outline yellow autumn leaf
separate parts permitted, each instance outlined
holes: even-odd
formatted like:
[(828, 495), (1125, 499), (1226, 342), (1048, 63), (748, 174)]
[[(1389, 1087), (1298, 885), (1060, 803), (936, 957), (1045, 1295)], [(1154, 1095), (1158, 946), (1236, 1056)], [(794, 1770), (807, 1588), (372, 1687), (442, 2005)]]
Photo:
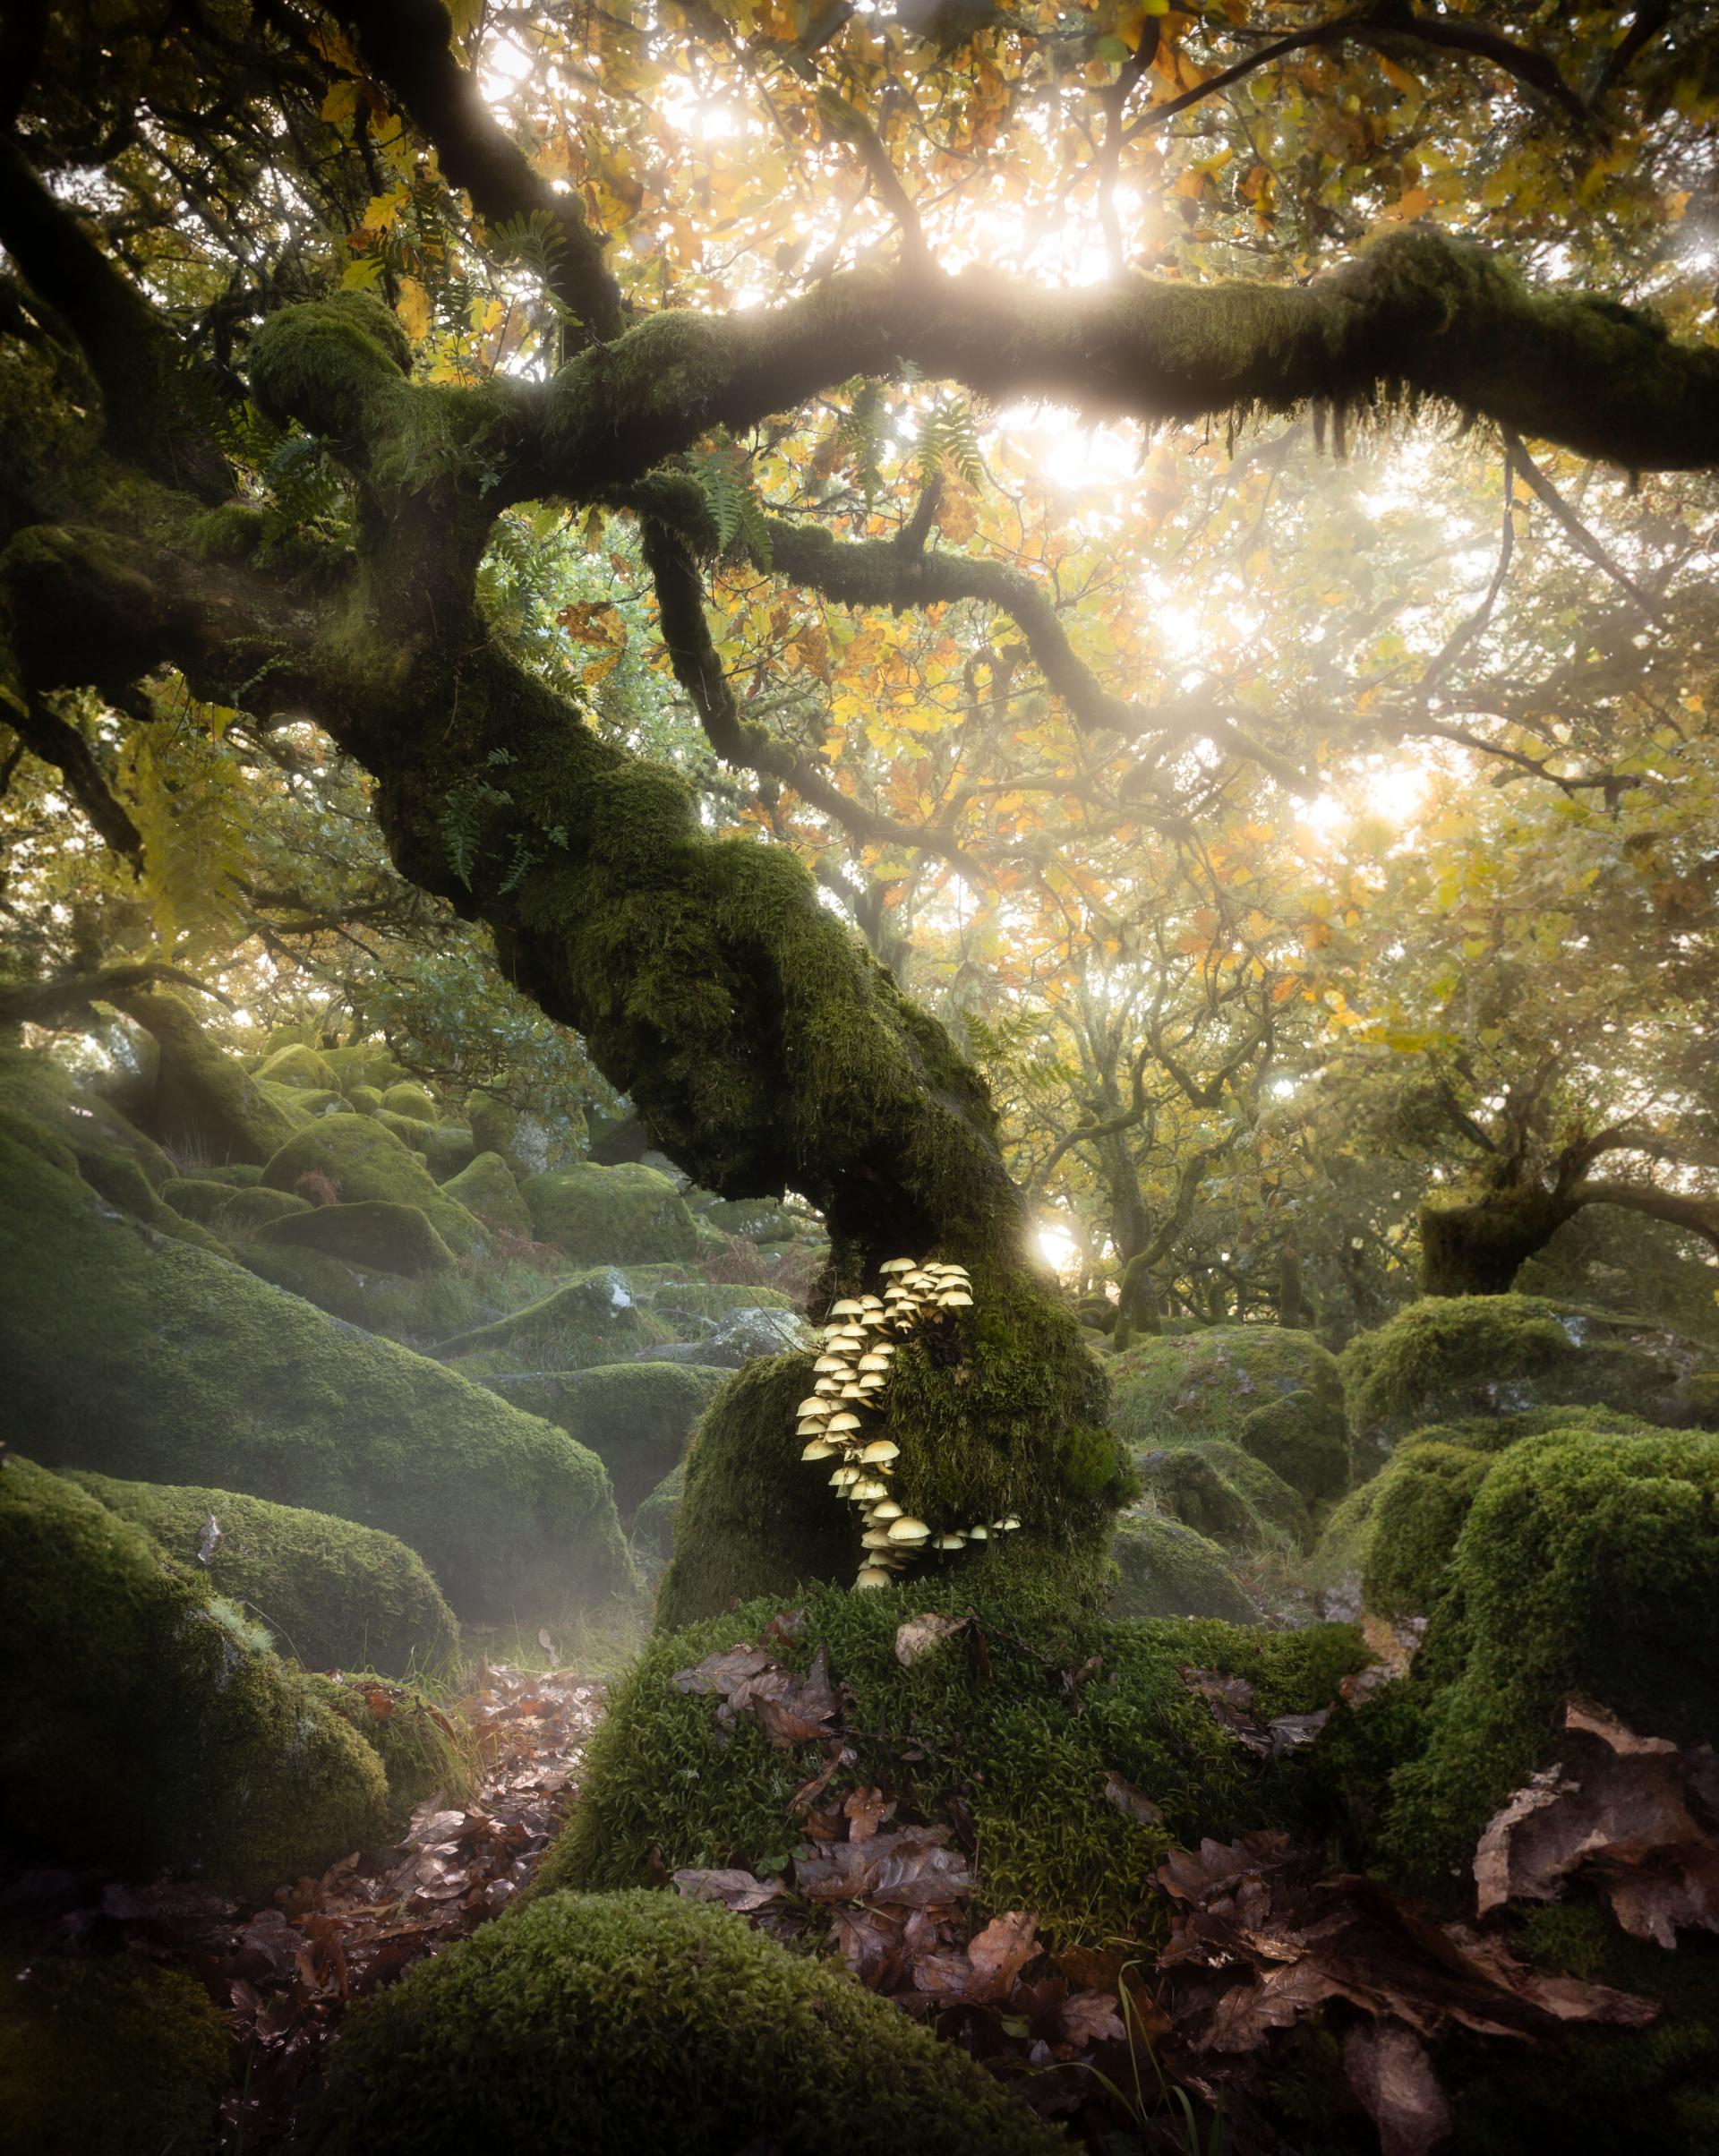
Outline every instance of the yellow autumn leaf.
[(400, 279), (400, 287), (395, 311), (409, 339), (415, 344), (421, 341), (428, 332), (432, 315), (431, 299), (427, 290), (419, 280), (407, 277)]

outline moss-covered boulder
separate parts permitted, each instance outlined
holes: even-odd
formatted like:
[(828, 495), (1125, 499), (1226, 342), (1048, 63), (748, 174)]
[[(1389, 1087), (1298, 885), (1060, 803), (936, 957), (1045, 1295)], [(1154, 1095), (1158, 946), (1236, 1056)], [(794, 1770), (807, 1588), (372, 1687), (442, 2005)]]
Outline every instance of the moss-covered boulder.
[(209, 1586), (269, 1629), (279, 1651), (308, 1668), (373, 1670), (392, 1677), (447, 1665), (458, 1651), (458, 1626), (422, 1560), (396, 1537), (332, 1517), (224, 1490), (129, 1482), (73, 1469), (68, 1476), (113, 1511), (141, 1527), (176, 1563), (199, 1567)]
[(732, 1374), (728, 1369), (658, 1360), (490, 1381), (503, 1397), (564, 1429), (601, 1458), (609, 1472), (619, 1511), (628, 1515), (680, 1460), (697, 1419)]
[(1394, 1440), (1417, 1427), (1560, 1405), (1598, 1405), (1622, 1410), (1669, 1427), (1692, 1419), (1691, 1380), (1711, 1358), (1706, 1347), (1641, 1320), (1572, 1308), (1519, 1295), (1424, 1298), (1406, 1307), (1383, 1326), (1352, 1341), (1343, 1353), (1343, 1378), (1363, 1471), (1372, 1471)]
[(385, 1775), (389, 1805), (396, 1821), (403, 1827), (415, 1807), (433, 1795), (448, 1805), (466, 1802), (475, 1794), (483, 1767), (477, 1738), (468, 1724), (417, 1686), (389, 1681), (384, 1673), (352, 1669), (308, 1674), (307, 1681), (315, 1697), (353, 1728), (379, 1758)]
[(238, 1187), (222, 1180), (199, 1177), (169, 1179), (160, 1189), (163, 1201), (184, 1217), (213, 1229), (218, 1235), (249, 1235), (269, 1221), (311, 1210), (309, 1201), (289, 1193), (260, 1187)]
[(1484, 1822), (1556, 1750), (1559, 1706), (1572, 1692), (1596, 1701), (1641, 1733), (1700, 1743), (1719, 1728), (1719, 1436), (1689, 1430), (1632, 1434), (1556, 1429), (1516, 1442), (1497, 1457), (1467, 1511), (1411, 1681), (1424, 1705), (1424, 1742), (1393, 1775), (1383, 1844), (1398, 1862), (1430, 1878), (1470, 1858)]
[(603, 1895), (552, 1895), (424, 1964), (353, 2020), (335, 2055), (312, 2156), (466, 2156), (477, 2147), (532, 2149), (548, 2156), (637, 2156), (639, 2151), (674, 2150), (678, 2156), (728, 2156), (752, 2145), (791, 2156), (1048, 2156), (1063, 2143), (962, 2052), (936, 2039), (841, 1970), (786, 1950), (724, 1911), (658, 1892)]
[(70, 1482), (26, 1459), (10, 1457), (0, 1472), (0, 1818), (24, 1842), (82, 1862), (201, 1868), (220, 1882), (255, 1886), (321, 1870), (339, 1855), (387, 1837), (386, 1786), (378, 1758), (346, 1724), (329, 1713), (233, 1604), (214, 1597), (189, 1569), (172, 1563), (149, 1535)]
[(381, 1105), (389, 1113), (416, 1122), (434, 1125), (441, 1120), (440, 1109), (432, 1093), (422, 1084), (409, 1081), (401, 1081), (391, 1085), (383, 1091)]
[(294, 1107), (272, 1092), (210, 1040), (186, 1002), (165, 990), (150, 989), (131, 993), (124, 1005), (127, 1014), (150, 1032), (158, 1051), (153, 1095), (147, 1120), (154, 1134), (165, 1144), (192, 1149), (210, 1159), (263, 1162), (292, 1136), (300, 1118)]
[(1214, 1618), (1237, 1624), (1253, 1623), (1259, 1614), (1222, 1547), (1180, 1520), (1142, 1511), (1125, 1513), (1117, 1522), (1110, 1551), (1119, 1576), (1108, 1603), (1111, 1615), (1124, 1619)]
[(452, 1268), (455, 1256), (422, 1210), (415, 1205), (373, 1200), (310, 1206), (269, 1222), (259, 1231), (259, 1241), (275, 1245), (319, 1251), (356, 1266), (414, 1278)]
[[(1178, 1671), (1189, 1664), (1249, 1676), (1268, 1715), (1327, 1706), (1365, 1650), (1347, 1626), (1273, 1635), (1199, 1621), (1154, 1626), (1112, 1621), (1065, 1593), (1048, 1570), (1031, 1575), (995, 1559), (973, 1567), (963, 1580), (926, 1578), (862, 1593), (819, 1584), (789, 1604), (768, 1596), (681, 1631), (655, 1636), (614, 1690), (584, 1763), (581, 1801), (543, 1863), (543, 1885), (601, 1889), (640, 1884), (683, 1866), (740, 1865), (764, 1876), (782, 1869), (806, 1835), (792, 1797), (826, 1747), (777, 1750), (752, 1713), (723, 1713), (719, 1697), (677, 1684), (676, 1674), (744, 1640), (798, 1673), (824, 1653), (847, 1751), (819, 1802), (837, 1804), (853, 1788), (912, 1789), (916, 1814), (934, 1826), (957, 1823), (973, 1855), (975, 1915), (1030, 1909), (1051, 1944), (1133, 1938), (1157, 1917), (1153, 1870), (1173, 1841), (1228, 1835), (1270, 1819), (1290, 1790), (1222, 1731)], [(982, 1641), (962, 1627), (904, 1666), (896, 1648), (900, 1626), (924, 1613), (973, 1620)], [(1108, 1775), (1122, 1777), (1164, 1815), (1106, 1801)], [(785, 1606), (801, 1613), (766, 1630)]]
[(347, 1104), (355, 1112), (366, 1116), (374, 1116), (381, 1111), (382, 1097), (381, 1091), (372, 1087), (355, 1083), (347, 1085), (345, 1095)]
[(218, 2108), (231, 2069), (231, 2047), (224, 2018), (200, 1984), (182, 1973), (124, 1953), (99, 1957), (0, 1955), (0, 2152), (11, 2156), (153, 2156), (159, 2152), (196, 2152), (207, 2146), (218, 2125)]
[(739, 1313), (757, 1310), (790, 1312), (795, 1308), (791, 1297), (781, 1290), (754, 1285), (684, 1278), (678, 1275), (663, 1279), (651, 1297), (654, 1309), (666, 1315), (709, 1321), (717, 1326)]
[(626, 1264), (692, 1257), (700, 1247), (693, 1218), (678, 1190), (667, 1177), (636, 1162), (608, 1167), (583, 1161), (528, 1178), (522, 1190), (538, 1239), (556, 1245), (578, 1264)]
[(1239, 1549), (1300, 1544), (1310, 1536), (1309, 1510), (1296, 1493), (1261, 1461), (1237, 1445), (1212, 1439), (1201, 1446), (1182, 1446), (1138, 1455), (1137, 1463), (1142, 1481), (1161, 1510), (1221, 1544)]
[(657, 1484), (637, 1507), (633, 1519), (632, 1539), (634, 1553), (647, 1576), (666, 1564), (671, 1553), (675, 1529), (685, 1487), (685, 1466), (682, 1460)]
[(421, 1156), (424, 1167), (436, 1183), (444, 1184), (470, 1165), (476, 1152), (467, 1128), (450, 1123), (430, 1123), (394, 1113), (383, 1106), (372, 1120), (392, 1133), (414, 1153)]
[(510, 1167), (499, 1152), (483, 1151), (442, 1186), (446, 1195), (465, 1206), (489, 1228), (518, 1238), (529, 1238), (533, 1231), (532, 1220)]
[(454, 1607), (477, 1619), (569, 1605), (629, 1586), (631, 1575), (602, 1463), (567, 1436), (429, 1361), (337, 1323), (229, 1262), (178, 1244), (152, 1245), (130, 1223), (106, 1215), (65, 1152), (39, 1127), (0, 1110), (0, 1261), (9, 1288), (0, 1305), (0, 1351), (11, 1422), (49, 1464), (240, 1492), (343, 1517), (396, 1534), (426, 1560)]
[(616, 1267), (584, 1270), (518, 1310), (444, 1340), (438, 1351), (444, 1358), (481, 1370), (483, 1375), (567, 1371), (622, 1361), (650, 1348), (672, 1343), (681, 1336), (674, 1322), (653, 1311), (649, 1293)]
[(259, 1081), (337, 1096), (343, 1091), (336, 1069), (317, 1049), (301, 1041), (285, 1045), (265, 1057), (254, 1074)]
[(384, 1043), (370, 1042), (321, 1048), (321, 1059), (333, 1075), (333, 1080), (350, 1099), (355, 1087), (367, 1087), (381, 1095), (389, 1085), (400, 1082), (406, 1075)]
[[(1216, 1440), (1242, 1444), (1306, 1498), (1324, 1495), (1346, 1479), (1347, 1446), (1339, 1367), (1335, 1357), (1309, 1333), (1295, 1329), (1261, 1324), (1215, 1326), (1185, 1335), (1149, 1338), (1109, 1358), (1113, 1426), (1125, 1442), (1139, 1447), (1168, 1447)], [(1299, 1433), (1291, 1438), (1286, 1424), (1292, 1420)], [(1253, 1421), (1263, 1410), (1274, 1410), (1261, 1422)], [(1254, 1443), (1244, 1434), (1253, 1422)]]
[(341, 1201), (350, 1204), (373, 1202), (418, 1209), (453, 1253), (465, 1254), (483, 1247), (487, 1239), (480, 1222), (458, 1202), (448, 1198), (421, 1161), (380, 1120), (354, 1115), (324, 1119), (301, 1131), (267, 1161), (263, 1181), (268, 1187), (299, 1194), (301, 1177), (325, 1177)]

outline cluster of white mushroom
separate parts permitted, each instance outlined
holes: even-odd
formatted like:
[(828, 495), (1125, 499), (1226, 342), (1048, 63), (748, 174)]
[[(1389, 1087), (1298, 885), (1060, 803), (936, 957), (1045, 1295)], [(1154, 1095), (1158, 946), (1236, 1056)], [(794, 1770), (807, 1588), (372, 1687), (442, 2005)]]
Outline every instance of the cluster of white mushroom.
[(835, 1460), (830, 1484), (861, 1513), (863, 1558), (855, 1585), (862, 1588), (883, 1587), (926, 1547), (950, 1553), (1021, 1526), (1015, 1515), (939, 1534), (890, 1497), (888, 1480), (901, 1450), (889, 1437), (868, 1433), (867, 1415), (882, 1408), (896, 1348), (891, 1334), (907, 1334), (943, 1312), (972, 1307), (971, 1282), (963, 1266), (894, 1258), (879, 1267), (885, 1282), (885, 1295), (842, 1298), (832, 1304), (814, 1372), (814, 1390), (799, 1404), (798, 1433), (804, 1441), (803, 1461)]

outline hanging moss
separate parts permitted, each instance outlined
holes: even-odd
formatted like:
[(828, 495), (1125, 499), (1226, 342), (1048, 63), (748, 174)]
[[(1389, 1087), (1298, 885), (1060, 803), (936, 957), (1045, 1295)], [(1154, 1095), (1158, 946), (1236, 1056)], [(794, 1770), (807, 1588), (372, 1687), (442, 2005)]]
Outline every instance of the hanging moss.
[(421, 1209), (414, 1205), (371, 1200), (321, 1205), (295, 1211), (262, 1227), (258, 1240), (272, 1245), (320, 1251), (355, 1265), (414, 1278), (451, 1268), (455, 1256)]
[(1643, 1321), (1565, 1307), (1520, 1295), (1488, 1295), (1462, 1297), (1430, 1297), (1408, 1305), (1377, 1330), (1359, 1336), (1345, 1350), (1342, 1370), (1350, 1414), (1370, 1472), (1393, 1439), (1418, 1426), (1564, 1404), (1604, 1405), (1670, 1426), (1689, 1419), (1687, 1383), (1708, 1358), (1707, 1348)]
[(397, 1535), (428, 1561), (456, 1609), (500, 1620), (628, 1589), (631, 1576), (602, 1464), (569, 1438), (421, 1357), (338, 1324), (230, 1262), (175, 1243), (151, 1247), (132, 1225), (101, 1217), (72, 1159), (38, 1127), (0, 1110), (0, 1259), (10, 1285), (0, 1308), (0, 1348), (11, 1416), (50, 1464), (229, 1489), (353, 1519)]
[(1109, 1602), (1110, 1614), (1123, 1619), (1213, 1618), (1241, 1625), (1254, 1621), (1258, 1614), (1222, 1548), (1183, 1522), (1146, 1512), (1130, 1512), (1117, 1521), (1110, 1553), (1119, 1575)]
[(550, 1895), (423, 1965), (350, 2023), (334, 2058), (312, 2156), (459, 2156), (478, 2146), (527, 2148), (553, 2156), (620, 2156), (671, 2148), (682, 2156), (727, 2156), (755, 2142), (790, 2156), (1022, 2156), (1055, 2151), (1062, 2143), (962, 2051), (937, 2040), (842, 1971), (789, 1952), (724, 1911), (660, 1893)]
[(466, 1206), (486, 1228), (518, 1237), (530, 1237), (533, 1232), (532, 1221), (513, 1173), (499, 1152), (484, 1150), (442, 1186), (446, 1196)]
[(346, 1203), (374, 1202), (418, 1209), (452, 1252), (462, 1254), (486, 1247), (487, 1238), (482, 1226), (465, 1207), (445, 1196), (425, 1168), (380, 1119), (349, 1116), (325, 1119), (299, 1133), (268, 1160), (263, 1175), (266, 1186), (300, 1194), (300, 1177), (313, 1175), (328, 1178)]
[(659, 1172), (634, 1162), (607, 1168), (585, 1161), (527, 1179), (523, 1191), (538, 1239), (555, 1244), (577, 1262), (640, 1263), (691, 1257), (700, 1246), (692, 1217), (674, 1185)]
[(218, 2107), (231, 2070), (231, 2047), (224, 2018), (200, 1984), (131, 1954), (83, 1957), (0, 1954), (0, 2149), (8, 2156), (133, 2156), (204, 2148), (217, 2126)]
[(1415, 1668), (1426, 1698), (1426, 1750), (1394, 1775), (1384, 1844), (1399, 1863), (1429, 1877), (1469, 1857), (1485, 1819), (1556, 1749), (1558, 1707), (1570, 1691), (1596, 1699), (1640, 1732), (1699, 1741), (1719, 1724), (1719, 1438), (1705, 1433), (1659, 1431), (1638, 1435), (1553, 1430), (1514, 1443), (1496, 1458), (1467, 1515), (1449, 1564), (1447, 1584)]
[(81, 1863), (203, 1868), (212, 1879), (239, 1886), (319, 1873), (338, 1856), (386, 1838), (385, 1784), (376, 1756), (262, 1644), (232, 1604), (213, 1598), (190, 1571), (170, 1562), (149, 1536), (67, 1481), (27, 1460), (10, 1456), (0, 1472), (0, 1812), (12, 1834)]
[[(394, 1536), (316, 1512), (217, 1489), (127, 1482), (74, 1469), (68, 1476), (108, 1509), (143, 1528), (175, 1562), (196, 1569), (212, 1590), (241, 1606), (271, 1633), (278, 1649), (309, 1669), (374, 1669), (394, 1678), (449, 1664), (458, 1651), (458, 1627), (422, 1560)], [(199, 1557), (206, 1526), (212, 1518), (220, 1530), (206, 1560)]]
[[(832, 1681), (852, 1699), (841, 1716), (853, 1756), (832, 1778), (828, 1803), (852, 1788), (911, 1789), (913, 1811), (936, 1824), (963, 1808), (975, 1838), (976, 1912), (1031, 1909), (1052, 1942), (1150, 1937), (1162, 1923), (1152, 1873), (1173, 1839), (1227, 1835), (1277, 1816), (1277, 1777), (1224, 1734), (1177, 1672), (1181, 1663), (1236, 1671), (1254, 1680), (1269, 1715), (1325, 1706), (1365, 1651), (1347, 1627), (1274, 1636), (1207, 1622), (1161, 1626), (1108, 1622), (1065, 1595), (1053, 1575), (988, 1561), (965, 1574), (855, 1594), (835, 1585), (815, 1585), (788, 1605), (774, 1596), (653, 1641), (615, 1689), (586, 1759), (582, 1799), (541, 1873), (544, 1887), (605, 1888), (641, 1883), (682, 1866), (779, 1866), (806, 1837), (791, 1800), (818, 1753), (774, 1750), (750, 1715), (719, 1724), (715, 1698), (677, 1688), (673, 1673), (742, 1640), (754, 1643), (784, 1605), (805, 1612), (768, 1650), (797, 1670), (825, 1648)], [(923, 1613), (974, 1616), (984, 1635), (984, 1656), (960, 1635), (904, 1669), (894, 1650), (899, 1625)], [(1163, 1810), (1155, 1826), (1106, 1800), (1108, 1774), (1119, 1775)]]
[(650, 1361), (539, 1375), (523, 1382), (497, 1381), (496, 1387), (511, 1403), (557, 1424), (597, 1455), (608, 1469), (619, 1511), (628, 1515), (680, 1460), (698, 1417), (733, 1373), (728, 1370), (686, 1364)]

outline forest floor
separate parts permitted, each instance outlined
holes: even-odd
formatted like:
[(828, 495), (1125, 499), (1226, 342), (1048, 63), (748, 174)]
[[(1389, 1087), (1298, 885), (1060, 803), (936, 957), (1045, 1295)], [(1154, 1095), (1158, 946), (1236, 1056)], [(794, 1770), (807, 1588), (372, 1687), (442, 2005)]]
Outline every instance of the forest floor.
[(194, 1977), (228, 2015), (240, 2062), (223, 2110), (220, 2156), (269, 2156), (291, 2145), (320, 2088), (324, 2057), (351, 2006), (498, 1913), (518, 1895), (576, 1801), (582, 1756), (603, 1708), (605, 1681), (569, 1670), (535, 1670), (479, 1659), (460, 1693), (444, 1703), (472, 1726), (482, 1764), (479, 1780), (464, 1802), (438, 1794), (418, 1806), (398, 1844), (363, 1857), (346, 1857), (321, 1876), (284, 1884), (265, 1902), (249, 1904), (171, 1874), (142, 1886), (104, 1884), (85, 1875), (38, 1870), (0, 1888), (0, 1912), (52, 1948), (81, 1945), (123, 1947)]

